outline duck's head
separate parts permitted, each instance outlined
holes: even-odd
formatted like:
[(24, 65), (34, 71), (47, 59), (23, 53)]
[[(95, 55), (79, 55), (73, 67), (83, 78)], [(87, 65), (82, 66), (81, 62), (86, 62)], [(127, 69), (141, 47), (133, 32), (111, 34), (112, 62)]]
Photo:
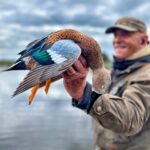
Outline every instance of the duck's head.
[(110, 75), (110, 71), (109, 71), (103, 67), (104, 68), (101, 68), (94, 70), (93, 71), (92, 86), (93, 84), (92, 88), (93, 88), (92, 90), (100, 94), (102, 94), (106, 92), (110, 83), (111, 79)]

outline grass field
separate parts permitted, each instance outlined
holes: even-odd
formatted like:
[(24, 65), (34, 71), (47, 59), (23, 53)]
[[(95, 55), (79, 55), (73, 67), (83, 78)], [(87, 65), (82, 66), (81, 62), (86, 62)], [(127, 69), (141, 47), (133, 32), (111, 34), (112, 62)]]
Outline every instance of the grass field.
[(11, 60), (0, 60), (0, 66), (3, 67), (7, 67), (13, 64), (15, 61)]

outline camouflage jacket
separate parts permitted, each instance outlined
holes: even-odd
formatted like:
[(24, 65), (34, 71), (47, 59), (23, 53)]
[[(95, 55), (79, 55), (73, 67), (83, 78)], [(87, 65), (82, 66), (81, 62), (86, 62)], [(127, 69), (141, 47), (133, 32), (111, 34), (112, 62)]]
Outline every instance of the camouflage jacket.
[[(150, 61), (147, 63), (137, 62), (132, 65), (121, 71), (119, 70), (115, 71), (115, 75), (113, 80), (107, 93), (102, 95), (97, 98), (92, 107), (89, 114), (92, 116), (94, 138), (95, 144), (95, 150), (150, 150), (150, 144), (149, 140), (150, 134)], [(88, 83), (87, 85), (83, 99), (87, 99), (91, 94), (91, 87)], [(82, 109), (86, 109), (84, 106), (85, 100), (83, 100), (82, 105), (78, 104), (73, 101), (73, 105)]]

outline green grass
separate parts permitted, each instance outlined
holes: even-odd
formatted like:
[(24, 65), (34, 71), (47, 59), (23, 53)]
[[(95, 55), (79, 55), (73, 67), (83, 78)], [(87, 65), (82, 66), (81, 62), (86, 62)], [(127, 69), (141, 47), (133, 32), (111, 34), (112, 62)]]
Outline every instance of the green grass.
[(112, 62), (108, 61), (106, 63), (105, 61), (105, 66), (107, 69), (111, 69), (112, 67)]
[(7, 67), (12, 65), (15, 61), (11, 60), (0, 60), (0, 66), (3, 67)]

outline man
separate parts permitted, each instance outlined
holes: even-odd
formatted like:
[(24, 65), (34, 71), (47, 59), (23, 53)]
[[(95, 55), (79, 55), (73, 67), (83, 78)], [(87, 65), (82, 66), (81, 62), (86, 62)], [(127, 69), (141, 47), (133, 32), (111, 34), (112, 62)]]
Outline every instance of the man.
[[(147, 29), (143, 21), (138, 19), (128, 17), (130, 18), (123, 18), (118, 20), (115, 25), (107, 29), (105, 33), (113, 33), (114, 35), (113, 46), (115, 50), (115, 54), (112, 72), (112, 81), (106, 93), (99, 95), (92, 92), (90, 84), (86, 82), (88, 70), (85, 59), (82, 57), (70, 68), (63, 74), (65, 87), (70, 95), (73, 97), (73, 105), (81, 109), (87, 110), (88, 113), (92, 116), (93, 120), (93, 127), (95, 143), (95, 149), (98, 150), (150, 150), (150, 140), (149, 142), (150, 134), (150, 47), (148, 46), (148, 42)], [(74, 76), (78, 79), (73, 80)]]

